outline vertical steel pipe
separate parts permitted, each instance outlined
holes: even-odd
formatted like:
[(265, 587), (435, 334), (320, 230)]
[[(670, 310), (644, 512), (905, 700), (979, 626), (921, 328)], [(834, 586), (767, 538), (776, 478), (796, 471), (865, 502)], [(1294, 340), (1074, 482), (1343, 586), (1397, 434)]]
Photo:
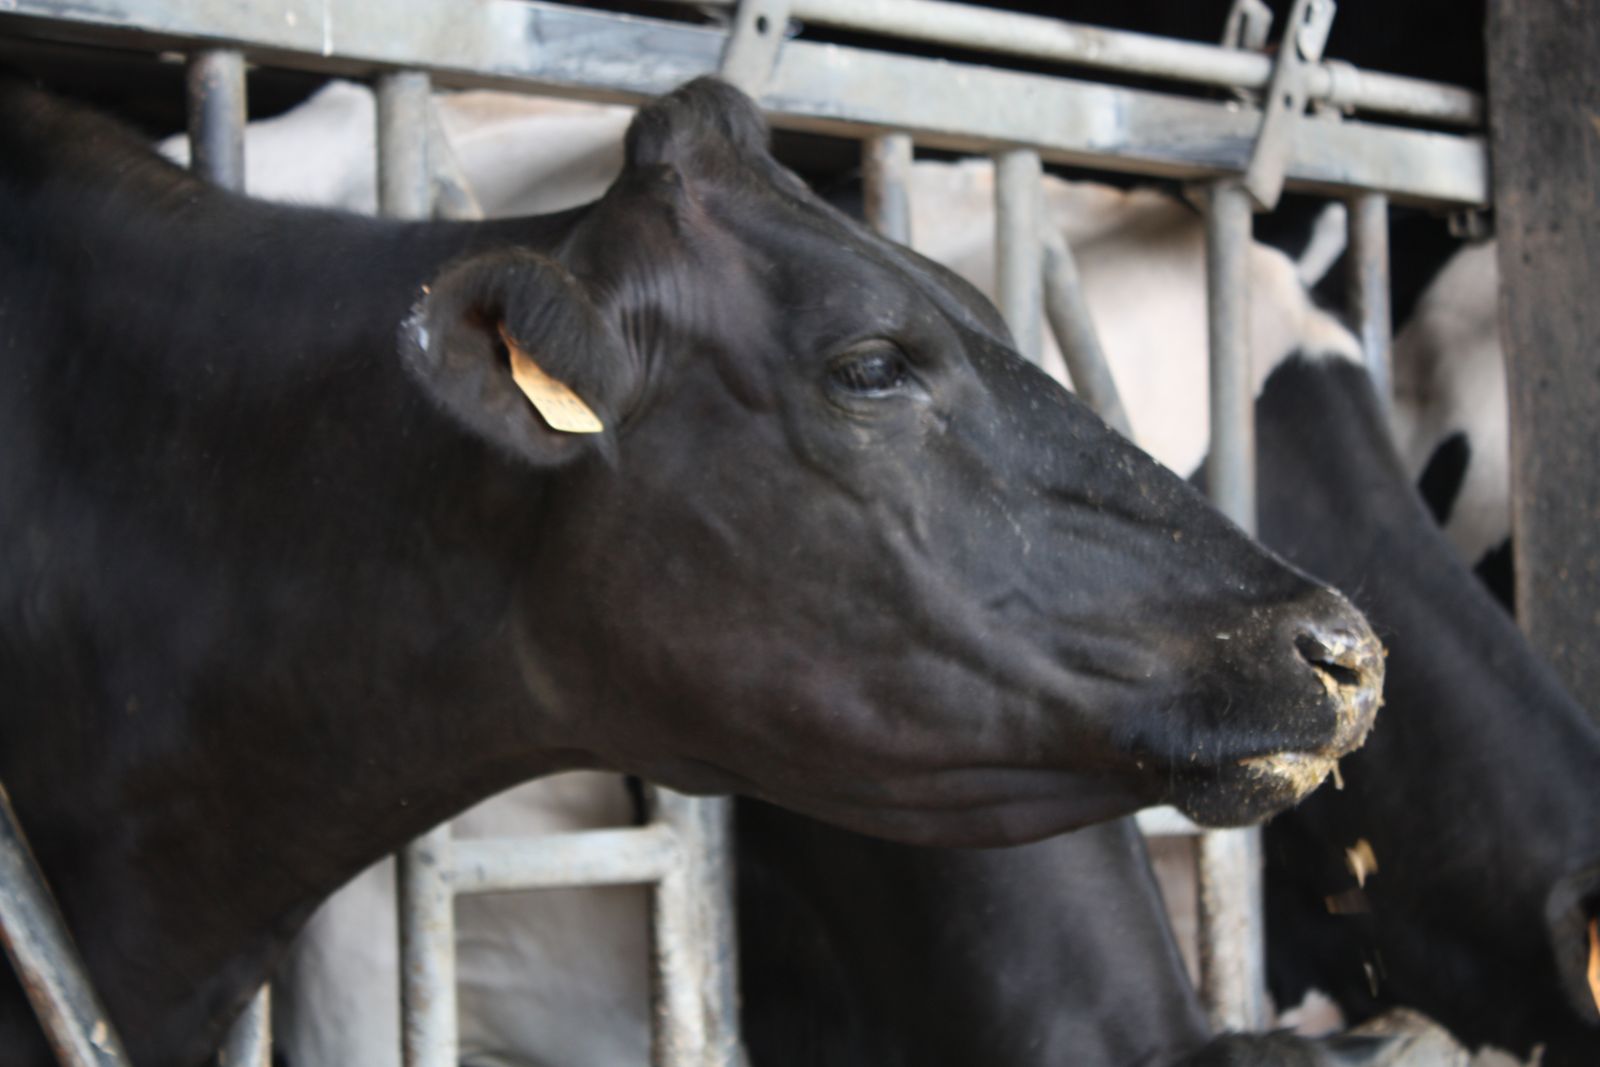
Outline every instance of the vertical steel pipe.
[(1388, 210), (1387, 196), (1377, 193), (1364, 193), (1349, 200), (1348, 227), (1348, 272), (1347, 285), (1364, 360), (1379, 398), (1387, 409), (1392, 399), (1391, 338), (1392, 330), (1390, 296)]
[(1040, 231), (1042, 166), (1038, 154), (1030, 150), (1008, 150), (995, 155), (996, 237), (996, 289), (999, 308), (1023, 356), (1037, 364), (1042, 354), (1042, 251)]
[(870, 137), (862, 145), (863, 160), (864, 209), (866, 220), (876, 231), (889, 239), (905, 245), (911, 245), (910, 183), (913, 160), (913, 142), (909, 134), (894, 133)]
[(1049, 325), (1060, 349), (1075, 391), (1109, 425), (1123, 436), (1133, 438), (1131, 425), (1097, 335), (1087, 303), (1082, 293), (1081, 281), (1070, 249), (1062, 235), (1051, 226), (1046, 226), (1044, 237), (1044, 299)]
[(0, 786), (0, 939), (59, 1064), (63, 1067), (129, 1067), (125, 1051), (78, 958), (75, 945), (32, 854), (5, 790)]
[(379, 212), (385, 216), (409, 219), (428, 218), (432, 213), (432, 172), (429, 161), (428, 138), (431, 90), (429, 76), (415, 71), (401, 71), (383, 75), (378, 81), (377, 102), (377, 121)]
[(218, 1067), (272, 1067), (270, 1011), (270, 989), (265, 985), (250, 1002), (231, 1028), (218, 1058)]
[(457, 1067), (458, 1055), (454, 914), (451, 881), (451, 831), (448, 823), (415, 840), (398, 854), (397, 872), (401, 980), (402, 1058), (403, 1067)]
[(1207, 476), (1212, 502), (1229, 518), (1253, 536), (1256, 524), (1256, 490), (1253, 417), (1254, 390), (1249, 337), (1250, 317), (1247, 268), (1251, 237), (1252, 206), (1247, 191), (1232, 179), (1216, 182), (1210, 189), (1206, 209), (1206, 252), (1210, 396), (1209, 413), (1210, 443)]
[[(247, 98), (245, 66), (241, 52), (216, 48), (191, 54), (186, 71), (188, 130), (193, 171), (212, 183), (239, 193), (245, 191), (244, 133), (247, 120)], [(218, 1060), (220, 1067), (270, 1067), (269, 990), (265, 985), (249, 1003), (226, 1037)]]
[(239, 192), (245, 189), (244, 133), (247, 117), (245, 66), (242, 54), (233, 50), (216, 49), (196, 52), (189, 59), (186, 73), (188, 129), (193, 171), (223, 188)]
[(681, 860), (654, 888), (652, 913), (654, 947), (652, 972), (654, 1016), (652, 1061), (655, 1067), (744, 1067), (745, 1058), (738, 1036), (737, 958), (734, 936), (730, 801), (718, 798), (693, 798), (653, 787), (651, 801), (655, 819), (671, 827), (679, 844)]
[[(1237, 180), (1227, 179), (1211, 186), (1206, 209), (1206, 245), (1210, 362), (1210, 447), (1207, 476), (1212, 502), (1235, 523), (1253, 535), (1256, 527), (1254, 431), (1254, 385), (1249, 338), (1248, 254), (1250, 249), (1252, 205), (1248, 194)], [(1262, 1029), (1266, 1022), (1260, 831), (1252, 828), (1209, 832), (1200, 839), (1199, 866), (1201, 991), (1215, 1027), (1243, 1031)]]
[[(402, 1063), (407, 1067), (455, 1067), (458, 1057), (451, 832), (448, 823), (415, 840), (399, 853), (397, 865), (402, 1017)], [(428, 151), (431, 100), (430, 79), (420, 72), (404, 71), (382, 75), (377, 91), (377, 139), (380, 212), (386, 216), (410, 220), (431, 217), (433, 176)]]

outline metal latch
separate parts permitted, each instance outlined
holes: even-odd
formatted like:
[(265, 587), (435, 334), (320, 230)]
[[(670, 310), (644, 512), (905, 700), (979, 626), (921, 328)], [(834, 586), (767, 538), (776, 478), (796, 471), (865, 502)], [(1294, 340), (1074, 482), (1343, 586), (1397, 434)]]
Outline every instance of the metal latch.
[(1294, 125), (1305, 111), (1308, 101), (1307, 72), (1319, 62), (1330, 32), (1337, 6), (1334, 0), (1295, 0), (1275, 60), (1273, 71), (1262, 106), (1262, 119), (1242, 183), (1258, 210), (1271, 210), (1280, 198), (1290, 146), (1289, 139)]
[(787, 35), (792, 0), (739, 0), (719, 69), (721, 78), (758, 100), (772, 75), (780, 46)]

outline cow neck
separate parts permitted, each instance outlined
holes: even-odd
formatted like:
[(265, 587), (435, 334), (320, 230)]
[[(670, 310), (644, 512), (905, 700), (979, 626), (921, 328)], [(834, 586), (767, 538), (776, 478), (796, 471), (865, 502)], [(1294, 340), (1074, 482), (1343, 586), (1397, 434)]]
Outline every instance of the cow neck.
[[(198, 1063), (317, 901), (385, 852), (479, 798), (585, 757), (551, 750), (513, 650), (521, 560), (537, 542), (542, 479), (465, 435), (423, 401), (398, 364), (397, 330), (420, 286), (454, 255), (492, 243), (550, 247), (578, 215), (482, 226), (391, 223), (260, 204), (211, 189), (158, 160), (119, 127), (0, 85), (1, 281), (33, 310), (17, 351), (42, 356), (17, 370), (33, 415), (14, 410), (0, 436), (12, 459), (0, 474), (55, 538), (0, 570), (0, 586), (25, 579), (40, 607), (21, 640), (72, 651), (62, 663), (30, 667), (0, 715), (0, 767), (95, 978), (137, 1062)], [(0, 1031), (24, 1009), (0, 995)]]

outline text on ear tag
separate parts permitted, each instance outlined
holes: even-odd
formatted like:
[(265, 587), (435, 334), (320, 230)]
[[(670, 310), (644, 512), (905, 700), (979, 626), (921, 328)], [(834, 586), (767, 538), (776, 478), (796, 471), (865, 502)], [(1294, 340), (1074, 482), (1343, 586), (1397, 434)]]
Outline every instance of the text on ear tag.
[(566, 385), (545, 372), (527, 352), (515, 343), (502, 323), (497, 327), (509, 354), (510, 365), (515, 382), (549, 427), (559, 432), (585, 434), (602, 432), (604, 428), (600, 420), (584, 401)]

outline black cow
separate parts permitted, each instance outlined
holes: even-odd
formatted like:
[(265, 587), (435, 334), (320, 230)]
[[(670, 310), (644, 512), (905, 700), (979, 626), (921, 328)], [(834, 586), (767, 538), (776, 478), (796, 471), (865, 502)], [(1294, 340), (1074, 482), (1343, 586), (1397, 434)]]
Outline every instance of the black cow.
[[(1355, 1020), (1394, 1005), (1417, 1007), (1475, 1046), (1488, 1043), (1524, 1056), (1544, 1045), (1544, 1067), (1600, 1064), (1600, 1013), (1584, 978), (1588, 925), (1600, 913), (1600, 734), (1442, 537), (1403, 472), (1366, 376), (1354, 366), (1297, 362), (1277, 370), (1257, 404), (1261, 539), (1349, 594), (1368, 614), (1389, 648), (1385, 714), (1362, 752), (1343, 764), (1344, 789), (1322, 791), (1266, 827), (1268, 930), (1273, 989), (1280, 1003), (1296, 1003), (1308, 988), (1322, 988)], [(1363, 839), (1377, 864), (1361, 886), (1353, 871), (1364, 867)]]
[[(0, 770), (92, 972), (139, 1065), (198, 1065), (314, 903), (366, 864), (476, 799), (559, 767), (617, 767), (687, 791), (740, 791), (875, 834), (948, 845), (1020, 842), (1166, 799), (1213, 823), (1253, 819), (1302, 797), (1369, 729), (1382, 671), (1378, 645), (1349, 603), (1259, 548), (1013, 352), (993, 310), (965, 284), (831, 211), (769, 157), (759, 113), (737, 92), (707, 79), (643, 109), (629, 132), (625, 173), (599, 203), (550, 217), (479, 224), (396, 223), (267, 205), (213, 189), (162, 161), (127, 131), (14, 83), (0, 88), (0, 482)], [(547, 427), (514, 383), (510, 361), (529, 359), (588, 403), (605, 432), (578, 436)], [(19, 994), (0, 994), (0, 1061), (46, 1062)]]
[(1357, 1036), (1310, 1042), (1286, 1035), (1234, 1035), (1214, 1039), (1171, 933), (1142, 839), (1130, 819), (1008, 849), (937, 849), (883, 842), (822, 825), (755, 801), (738, 805), (740, 963), (745, 1042), (757, 1067), (1118, 1067), (1353, 1067), (1395, 1054), (1392, 1042)]

